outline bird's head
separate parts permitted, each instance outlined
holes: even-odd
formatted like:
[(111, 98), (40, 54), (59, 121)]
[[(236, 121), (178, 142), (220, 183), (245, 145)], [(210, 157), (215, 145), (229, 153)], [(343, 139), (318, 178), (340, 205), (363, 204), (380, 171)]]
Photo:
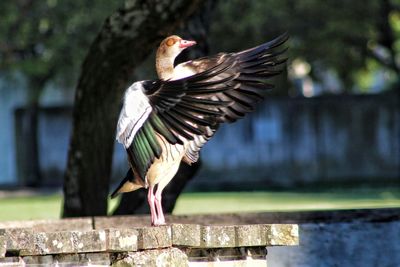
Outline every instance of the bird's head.
[(187, 48), (196, 44), (196, 42), (194, 41), (185, 40), (175, 34), (164, 39), (161, 43), (157, 53), (161, 56), (170, 58), (174, 60), (183, 50)]
[(164, 39), (161, 43), (157, 51), (156, 58), (156, 70), (159, 78), (164, 80), (171, 79), (174, 74), (174, 62), (176, 57), (185, 49), (196, 44), (196, 42), (192, 41), (184, 40), (178, 36), (173, 35)]

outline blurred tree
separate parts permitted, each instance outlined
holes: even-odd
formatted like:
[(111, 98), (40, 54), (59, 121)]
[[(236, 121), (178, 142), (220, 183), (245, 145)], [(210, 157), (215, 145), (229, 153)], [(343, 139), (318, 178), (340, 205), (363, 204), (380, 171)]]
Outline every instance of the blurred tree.
[(357, 72), (367, 70), (372, 71), (370, 61), (376, 62), (375, 66), (386, 69), (397, 81), (400, 70), (398, 60), (400, 49), (400, 0), (377, 0), (355, 1), (340, 0), (332, 1), (307, 0), (303, 1), (286, 0), (278, 1), (271, 0), (259, 1), (253, 0), (247, 1), (234, 0), (221, 2), (218, 6), (212, 28), (211, 42), (213, 51), (235, 51), (264, 41), (287, 30), (291, 36), (290, 51), (290, 59), (300, 58), (310, 63), (313, 77), (318, 79), (321, 70), (334, 70), (337, 74), (347, 90), (351, 90), (357, 81)]
[(61, 87), (69, 87), (74, 83), (77, 70), (88, 47), (95, 34), (100, 27), (101, 23), (110, 11), (121, 5), (122, 1), (91, 0), (77, 1), (66, 1), (50, 0), (44, 1), (18, 0), (16, 1), (0, 1), (0, 72), (5, 77), (12, 78), (13, 74), (20, 73), (25, 78), (28, 90), (27, 110), (28, 120), (27, 131), (28, 145), (25, 149), (24, 171), (25, 181), (30, 185), (38, 185), (40, 181), (40, 169), (37, 132), (39, 100), (43, 90), (49, 82), (54, 82)]
[(153, 50), (165, 36), (172, 33), (176, 28), (183, 21), (200, 6), (201, 1), (177, 0), (136, 0), (122, 8), (107, 18), (100, 32), (92, 44), (84, 61), (75, 94), (75, 103), (73, 115), (73, 127), (68, 156), (68, 160), (64, 183), (64, 198), (63, 217), (106, 215), (114, 140), (114, 136), (122, 95), (133, 75), (135, 69)]

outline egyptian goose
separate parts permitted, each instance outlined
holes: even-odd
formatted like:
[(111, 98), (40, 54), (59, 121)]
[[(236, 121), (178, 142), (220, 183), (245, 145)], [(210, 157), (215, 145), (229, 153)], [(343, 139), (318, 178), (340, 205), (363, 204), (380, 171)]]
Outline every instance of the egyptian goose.
[(255, 104), (263, 99), (262, 93), (267, 89), (274, 87), (265, 81), (281, 72), (285, 58), (280, 57), (287, 49), (278, 49), (289, 37), (285, 34), (275, 39), (254, 48), (236, 53), (220, 53), (214, 56), (197, 59), (185, 62), (174, 67), (174, 60), (183, 50), (197, 43), (185, 40), (175, 35), (168, 37), (161, 42), (156, 55), (156, 68), (159, 79), (135, 82), (126, 90), (122, 109), (118, 120), (116, 137), (117, 141), (123, 144), (127, 152), (130, 166), (130, 171), (112, 195), (113, 198), (119, 193), (133, 191), (143, 187), (148, 189), (148, 202), (151, 209), (151, 225), (164, 225), (165, 221), (161, 203), (162, 191), (175, 175), (182, 160), (189, 164), (198, 161), (199, 151), (203, 146), (213, 135), (220, 123), (235, 121), (254, 109)]

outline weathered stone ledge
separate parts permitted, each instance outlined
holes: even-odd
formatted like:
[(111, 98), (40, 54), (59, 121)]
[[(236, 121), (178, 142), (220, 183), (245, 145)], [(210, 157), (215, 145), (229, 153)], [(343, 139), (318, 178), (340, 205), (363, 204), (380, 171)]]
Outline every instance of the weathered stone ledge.
[[(346, 210), (324, 211), (281, 212), (245, 213), (219, 214), (195, 215), (167, 215), (167, 222), (172, 223), (212, 225), (230, 225), (263, 224), (288, 224), (311, 223), (327, 223), (350, 222), (358, 221), (363, 222), (383, 222), (396, 220), (400, 220), (400, 208), (386, 208), (382, 209), (364, 209)], [(113, 228), (126, 228), (148, 226), (150, 219), (148, 215), (138, 215), (134, 216), (91, 217), (56, 220), (7, 221), (5, 222), (0, 222), (0, 229), (9, 228), (31, 228), (38, 232), (47, 232), (77, 230), (87, 230)]]
[(157, 227), (137, 227), (122, 229), (81, 230), (49, 232), (39, 232), (29, 228), (10, 228), (2, 229), (0, 233), (0, 242), (2, 242), (2, 256), (4, 257), (7, 253), (20, 256), (29, 256), (55, 254), (106, 252), (114, 252), (133, 251), (173, 247), (202, 248), (224, 248), (264, 246), (289, 246), (298, 244), (298, 225), (282, 224), (229, 225), (171, 224)]
[[(324, 265), (357, 266), (397, 266), (400, 261), (400, 248), (398, 240), (400, 225), (400, 208), (390, 208), (388, 209), (370, 209), (325, 211), (219, 214), (180, 216), (168, 216), (167, 220), (171, 223), (171, 242), (176, 241), (175, 246), (156, 249), (139, 249), (140, 243), (138, 235), (137, 251), (111, 252), (94, 252), (68, 253), (20, 256), (18, 250), (7, 250), (5, 245), (9, 242), (4, 233), (14, 231), (23, 236), (24, 231), (31, 233), (73, 231), (109, 231), (139, 228), (148, 227), (149, 216), (98, 217), (73, 219), (6, 222), (0, 222), (0, 250), (0, 254), (7, 257), (0, 259), (0, 266), (71, 266), (84, 265), (109, 266), (111, 262), (115, 266), (182, 266), (266, 266), (266, 246), (238, 247), (204, 248), (192, 246), (179, 246), (177, 242), (178, 224), (192, 225), (193, 231), (197, 231), (199, 227), (204, 229), (208, 226), (229, 226), (242, 227), (242, 230), (235, 230), (235, 239), (239, 240), (247, 234), (246, 225), (273, 224), (300, 224), (299, 232), (302, 244), (294, 247), (286, 247), (268, 246), (268, 265), (280, 267), (289, 266), (320, 266)], [(191, 239), (185, 236), (187, 244), (198, 244), (199, 239)], [(174, 226), (176, 233), (172, 235)]]
[(10, 223), (0, 223), (0, 248), (0, 266), (53, 265), (64, 266), (92, 264), (107, 266), (111, 264), (119, 267), (122, 263), (134, 266), (140, 262), (147, 262), (145, 266), (156, 266), (155, 261), (169, 262), (174, 266), (187, 266), (191, 262), (195, 264), (213, 261), (232, 261), (236, 263), (247, 264), (248, 260), (262, 264), (266, 264), (266, 246), (288, 246), (297, 245), (299, 241), (297, 224), (239, 224), (211, 225), (175, 223), (158, 227), (140, 226), (131, 222), (139, 219), (135, 216), (122, 216), (124, 217), (94, 218), (22, 222)]

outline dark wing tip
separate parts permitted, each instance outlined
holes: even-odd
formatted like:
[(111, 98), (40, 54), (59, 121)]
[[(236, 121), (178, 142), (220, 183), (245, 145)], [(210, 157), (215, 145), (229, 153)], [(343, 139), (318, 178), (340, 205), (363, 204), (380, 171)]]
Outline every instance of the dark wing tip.
[(120, 192), (121, 188), (125, 185), (125, 183), (130, 181), (133, 180), (133, 173), (131, 169), (129, 167), (129, 169), (122, 181), (120, 183), (110, 196), (111, 198), (112, 199), (118, 196), (118, 195), (123, 192)]
[(272, 40), (264, 44), (270, 48), (273, 48), (281, 45), (286, 42), (289, 38), (290, 37), (288, 33), (289, 32), (284, 32), (284, 33), (280, 35)]
[(286, 31), (285, 32), (281, 34), (281, 35), (276, 38), (277, 39), (283, 40), (283, 42), (286, 42), (290, 37), (289, 33)]
[(110, 195), (111, 199), (113, 199), (119, 195), (121, 193), (119, 191), (122, 185), (120, 185), (113, 191), (114, 192)]

